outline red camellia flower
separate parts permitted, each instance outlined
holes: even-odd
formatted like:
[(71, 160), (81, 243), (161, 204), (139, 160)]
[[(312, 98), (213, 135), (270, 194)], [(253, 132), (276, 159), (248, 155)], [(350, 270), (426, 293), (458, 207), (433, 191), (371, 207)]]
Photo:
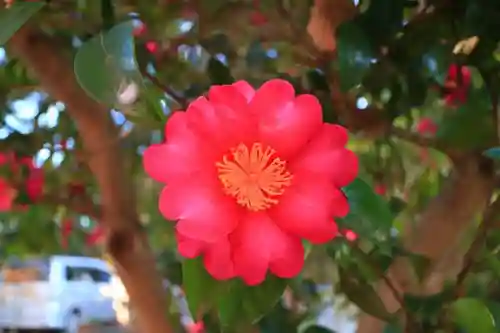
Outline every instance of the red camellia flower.
[(68, 246), (68, 242), (69, 238), (73, 231), (73, 220), (71, 219), (66, 219), (62, 222), (60, 230), (61, 234), (61, 244), (63, 248), (67, 248)]
[(101, 226), (96, 226), (91, 232), (87, 234), (85, 241), (88, 246), (94, 246), (102, 241), (105, 234), (105, 229)]
[(151, 53), (153, 53), (153, 54), (157, 52), (159, 47), (158, 43), (154, 41), (148, 41), (145, 45), (146, 49)]
[(352, 242), (357, 240), (358, 236), (354, 231), (350, 230), (346, 230), (343, 234), (344, 234), (344, 236), (348, 241)]
[[(27, 178), (23, 179), (26, 193), (32, 202), (36, 202), (43, 193), (44, 175), (42, 169), (35, 167), (32, 157), (18, 157), (12, 153), (0, 154), (0, 167), (7, 166), (16, 178), (24, 166), (28, 168)], [(13, 202), (15, 199), (18, 193), (17, 189), (13, 188), (5, 179), (0, 179), (0, 211), (7, 211), (12, 209)]]
[(179, 252), (185, 257), (192, 258), (202, 255), (206, 269), (215, 279), (223, 280), (240, 276), (248, 285), (256, 285), (264, 280), (268, 271), (281, 278), (290, 278), (297, 275), (303, 267), (304, 253), (301, 238), (316, 244), (328, 242), (339, 233), (333, 217), (344, 217), (349, 211), (348, 201), (340, 188), (350, 183), (358, 174), (358, 160), (354, 153), (344, 148), (349, 138), (346, 129), (338, 125), (323, 123), (321, 106), (316, 97), (308, 94), (296, 96), (293, 86), (285, 80), (272, 79), (255, 91), (245, 80), (230, 85), (212, 86), (207, 97), (201, 97), (191, 103), (186, 112), (174, 112), (166, 126), (166, 142), (147, 147), (143, 157), (145, 170), (152, 178), (167, 185), (162, 191), (159, 201), (159, 209), (166, 219), (175, 221)]
[[(460, 66), (453, 64), (448, 68), (448, 75), (445, 82), (445, 87), (448, 91), (444, 98), (446, 105), (451, 106), (456, 106), (454, 105), (465, 103), (467, 99), (468, 90), (470, 86), (471, 82), (471, 73), (469, 69), (465, 66)], [(461, 73), (461, 81), (459, 78), (459, 73)]]
[(263, 14), (257, 11), (255, 11), (251, 13), (250, 18), (250, 25), (258, 27), (264, 25), (268, 23), (268, 21), (267, 17)]
[(438, 127), (436, 123), (430, 118), (423, 118), (417, 123), (416, 130), (417, 132), (423, 135), (434, 135), (438, 132)]
[(202, 333), (205, 331), (204, 328), (204, 323), (201, 321), (193, 323), (187, 325), (186, 327), (187, 333)]
[(17, 191), (8, 184), (5, 180), (1, 179), (0, 180), (0, 212), (3, 212), (11, 210), (13, 201), (17, 195)]
[(378, 195), (384, 196), (386, 194), (387, 190), (385, 185), (383, 184), (376, 184), (374, 190)]

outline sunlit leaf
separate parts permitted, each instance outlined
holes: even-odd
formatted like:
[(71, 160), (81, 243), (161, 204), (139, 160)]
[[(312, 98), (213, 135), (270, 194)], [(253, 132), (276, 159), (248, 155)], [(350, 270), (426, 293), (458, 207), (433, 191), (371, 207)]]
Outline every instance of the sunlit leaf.
[(461, 328), (467, 333), (494, 333), (496, 332), (494, 319), (487, 306), (481, 300), (472, 298), (460, 298), (452, 304), (450, 309), (452, 318), (451, 319)]
[(74, 60), (74, 64), (76, 77), (81, 87), (93, 98), (97, 101), (110, 106), (115, 106), (118, 104), (123, 104), (121, 96), (125, 93), (132, 93), (129, 88), (135, 85), (139, 90), (142, 83), (142, 78), (135, 57), (135, 51), (133, 33), (134, 26), (131, 20), (117, 25), (108, 31), (100, 33), (91, 39), (87, 41), (79, 48)]
[(219, 289), (218, 282), (213, 279), (206, 271), (200, 258), (195, 259), (185, 260), (182, 264), (182, 269), (183, 287), (191, 313), (197, 316), (202, 314), (209, 310), (213, 305)]
[(0, 34), (0, 45), (4, 45), (28, 20), (40, 10), (44, 7), (46, 1), (14, 1), (10, 8), (6, 9), (4, 8), (0, 10), (0, 23), (1, 27)]
[(286, 286), (286, 281), (273, 276), (268, 276), (265, 282), (257, 286), (246, 286), (240, 281), (234, 281), (230, 283), (229, 287), (224, 293), (219, 295), (218, 302), (218, 310), (220, 319), (223, 326), (235, 327), (242, 323), (246, 323), (255, 322), (271, 310), (281, 298)]

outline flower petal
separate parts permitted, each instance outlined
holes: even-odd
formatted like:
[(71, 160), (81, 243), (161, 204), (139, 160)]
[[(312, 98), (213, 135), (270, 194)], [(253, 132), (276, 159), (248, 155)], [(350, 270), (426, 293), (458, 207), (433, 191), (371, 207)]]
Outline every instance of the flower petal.
[[(246, 101), (241, 95), (238, 103), (244, 104), (243, 109), (234, 109), (231, 104), (235, 97), (233, 95), (239, 95), (235, 87), (229, 86), (216, 86), (211, 89), (217, 97), (215, 98), (216, 102), (209, 101), (203, 97), (199, 98), (190, 105), (187, 111), (189, 118), (189, 126), (197, 133), (198, 137), (203, 138), (205, 148), (205, 153), (210, 153), (211, 156), (220, 157), (223, 152), (227, 152), (229, 148), (240, 143), (246, 143), (255, 139), (256, 128), (255, 121), (250, 114), (246, 112)], [(223, 94), (229, 94), (228, 98)]]
[(269, 214), (274, 221), (284, 230), (299, 237), (306, 239), (316, 244), (326, 243), (338, 235), (338, 229), (336, 223), (333, 221), (332, 216), (345, 216), (349, 209), (347, 200), (342, 192), (331, 183), (311, 178), (310, 180), (306, 176), (294, 175), (294, 183), (279, 199), (279, 203), (269, 210)]
[(336, 186), (341, 187), (345, 186), (352, 182), (358, 174), (359, 170), (359, 164), (357, 156), (351, 151), (343, 147), (347, 142), (347, 132), (343, 127), (336, 125), (324, 124), (321, 131), (289, 165), (289, 170), (293, 173), (312, 174), (333, 181)]
[(274, 273), (282, 277), (289, 277), (297, 275), (302, 267), (304, 258), (301, 249), (302, 245), (299, 239), (283, 232), (270, 218), (266, 213), (247, 213), (236, 230), (231, 236), (230, 241), (233, 247), (233, 259), (237, 275), (241, 277), (248, 285), (256, 285), (264, 281), (268, 268), (272, 268)]
[(176, 229), (177, 248), (180, 255), (186, 258), (190, 259), (195, 258), (200, 255), (205, 248), (207, 244), (201, 241), (189, 238), (184, 235), (177, 230)]
[(185, 112), (175, 112), (167, 122), (166, 129), (166, 143), (151, 145), (143, 152), (143, 164), (145, 171), (150, 177), (159, 182), (166, 183), (184, 178), (190, 179), (207, 173), (214, 161), (213, 155), (210, 155), (210, 149), (204, 149), (202, 140), (196, 135), (188, 125), (188, 119)]
[(247, 102), (251, 102), (249, 101), (254, 97), (255, 93), (255, 90), (248, 82), (241, 80), (232, 84), (233, 88), (234, 87), (246, 98)]
[(161, 213), (167, 220), (178, 221), (176, 229), (185, 236), (193, 239), (208, 242), (212, 242), (225, 236), (234, 230), (239, 220), (238, 208), (233, 200), (223, 194), (217, 183), (199, 182), (197, 179), (190, 182), (172, 183), (164, 188), (161, 193), (159, 201), (159, 208)]
[(235, 273), (230, 244), (227, 237), (226, 237), (212, 244), (209, 244), (205, 251), (204, 256), (204, 263), (205, 267), (211, 276), (218, 280), (226, 280), (235, 277)]
[(2, 179), (0, 179), (0, 212), (4, 212), (9, 211), (12, 209), (13, 201), (17, 193), (16, 192), (7, 182)]
[(299, 151), (310, 139), (313, 134), (318, 131), (322, 123), (322, 111), (320, 103), (314, 95), (301, 95), (294, 99), (294, 90), (290, 83), (282, 80), (271, 80), (262, 86), (256, 93), (255, 97), (250, 103), (251, 110), (255, 113), (259, 115), (259, 133), (261, 141), (275, 149), (282, 158), (289, 158)]
[(209, 100), (213, 103), (221, 104), (226, 106), (234, 110), (242, 113), (246, 112), (247, 106), (247, 99), (235, 86), (231, 85), (218, 85), (211, 87), (208, 93)]

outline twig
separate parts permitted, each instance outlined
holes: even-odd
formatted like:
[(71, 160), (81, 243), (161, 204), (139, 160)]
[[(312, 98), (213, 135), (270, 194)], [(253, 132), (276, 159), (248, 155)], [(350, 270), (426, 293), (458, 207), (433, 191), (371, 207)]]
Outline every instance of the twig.
[(55, 192), (44, 194), (40, 200), (40, 202), (50, 205), (61, 205), (66, 207), (70, 210), (74, 212), (79, 214), (88, 216), (97, 221), (101, 221), (101, 211), (100, 207), (93, 202), (88, 196), (83, 195), (75, 197), (71, 197), (64, 195), (65, 191), (55, 191)]
[(142, 71), (142, 73), (141, 74), (149, 80), (156, 86), (173, 98), (176, 103), (182, 108), (185, 109), (189, 105), (189, 101), (178, 93), (168, 86), (159, 81), (159, 79), (146, 71)]
[(352, 249), (362, 256), (365, 260), (365, 261), (370, 267), (377, 275), (387, 286), (391, 292), (393, 296), (401, 306), (404, 309), (404, 301), (400, 293), (391, 279), (381, 270), (379, 266), (375, 265), (370, 261), (366, 259), (366, 253), (360, 249), (356, 242), (350, 243)]
[(488, 231), (494, 226), (497, 217), (500, 212), (500, 198), (497, 198), (494, 202), (487, 207), (483, 215), (483, 220), (481, 224), (478, 228), (477, 234), (471, 245), (469, 249), (466, 253), (464, 257), (465, 262), (461, 270), (457, 276), (456, 286), (456, 290), (460, 290), (468, 274), (476, 261), (476, 257), (480, 251), (485, 241)]
[(433, 148), (445, 152), (447, 149), (446, 145), (435, 138), (422, 136), (417, 133), (412, 132), (396, 127), (391, 127), (390, 134), (395, 137), (422, 147)]

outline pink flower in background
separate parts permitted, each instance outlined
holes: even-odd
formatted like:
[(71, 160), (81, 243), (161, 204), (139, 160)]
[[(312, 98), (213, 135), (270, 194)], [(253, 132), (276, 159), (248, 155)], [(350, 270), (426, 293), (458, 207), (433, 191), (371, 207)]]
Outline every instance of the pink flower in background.
[(13, 202), (17, 194), (17, 191), (8, 184), (5, 180), (1, 179), (0, 180), (0, 212), (4, 212), (9, 211), (12, 209)]
[(347, 230), (343, 232), (344, 237), (348, 240), (348, 241), (353, 242), (357, 240), (358, 236), (354, 231), (350, 230)]
[(424, 135), (431, 135), (431, 136), (436, 134), (438, 130), (438, 127), (436, 123), (431, 118), (425, 117), (424, 117), (417, 123), (416, 127), (416, 131), (421, 134)]
[(92, 230), (87, 235), (85, 241), (87, 246), (94, 246), (100, 243), (104, 238), (105, 233), (105, 229), (102, 226), (98, 225)]
[[(0, 156), (0, 167), (7, 167), (12, 174), (16, 179), (19, 177), (23, 183), (24, 189), (29, 198), (32, 202), (36, 202), (43, 193), (44, 177), (43, 170), (35, 166), (31, 157), (18, 157), (12, 153), (2, 153)], [(12, 185), (8, 183), (6, 179), (0, 179), (0, 211), (7, 211), (11, 210), (15, 199), (18, 194), (18, 190), (12, 187)], [(22, 180), (22, 175), (18, 175), (22, 171), (21, 167), (27, 167), (27, 174)]]
[[(462, 104), (467, 101), (468, 93), (469, 88), (471, 84), (471, 73), (468, 67), (464, 66), (460, 66), (453, 64), (449, 67), (448, 74), (445, 84), (445, 88), (449, 91), (444, 97), (446, 105), (450, 106), (454, 106), (458, 104)], [(459, 73), (461, 73), (461, 78), (459, 78)]]
[(193, 323), (187, 325), (186, 327), (187, 333), (201, 333), (205, 332), (204, 327), (204, 323), (201, 321)]
[(61, 234), (61, 244), (63, 248), (68, 248), (69, 238), (73, 231), (73, 220), (71, 219), (66, 219), (62, 222), (60, 230)]
[(340, 189), (352, 181), (358, 174), (358, 160), (354, 153), (345, 148), (348, 138), (347, 130), (341, 126), (323, 123), (321, 105), (313, 95), (296, 95), (293, 86), (285, 80), (272, 79), (255, 91), (245, 80), (229, 85), (213, 86), (206, 97), (201, 97), (191, 103), (186, 112), (175, 112), (165, 127), (166, 142), (148, 147), (143, 156), (145, 170), (154, 179), (167, 185), (160, 195), (159, 210), (167, 220), (175, 221), (179, 252), (185, 257), (192, 258), (202, 255), (206, 269), (214, 278), (222, 280), (240, 276), (248, 285), (256, 285), (264, 280), (268, 271), (281, 278), (291, 278), (300, 273), (304, 262), (303, 238), (317, 244), (328, 242), (339, 233), (333, 217), (344, 217), (349, 211), (348, 201)]
[(374, 188), (374, 192), (381, 196), (385, 196), (387, 192), (387, 189), (385, 185), (380, 183), (377, 183)]

